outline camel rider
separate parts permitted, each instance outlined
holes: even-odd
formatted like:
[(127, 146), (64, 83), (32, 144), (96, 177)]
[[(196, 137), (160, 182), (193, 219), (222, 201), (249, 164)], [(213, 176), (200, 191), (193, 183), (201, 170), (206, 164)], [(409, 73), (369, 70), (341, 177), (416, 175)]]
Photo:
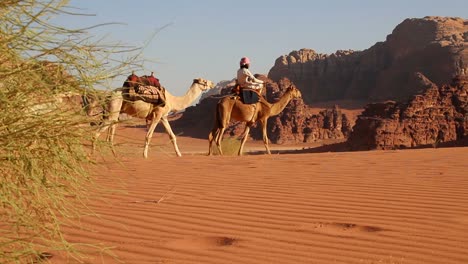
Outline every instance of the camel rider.
[(237, 72), (237, 81), (241, 88), (242, 89), (243, 88), (254, 89), (260, 91), (263, 87), (263, 81), (256, 78), (255, 79), (254, 75), (249, 71), (250, 61), (248, 57), (243, 57), (240, 61), (240, 67), (238, 71)]
[(248, 57), (243, 57), (240, 61), (240, 67), (237, 73), (237, 83), (240, 87), (241, 93), (243, 97), (245, 103), (255, 103), (259, 100), (259, 96), (263, 87), (264, 83), (263, 81), (258, 79), (249, 71), (250, 61)]

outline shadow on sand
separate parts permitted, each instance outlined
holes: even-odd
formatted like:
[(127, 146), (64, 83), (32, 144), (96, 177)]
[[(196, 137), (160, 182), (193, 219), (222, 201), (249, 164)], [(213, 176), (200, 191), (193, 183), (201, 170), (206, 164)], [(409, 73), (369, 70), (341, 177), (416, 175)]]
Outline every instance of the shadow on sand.
[[(375, 150), (377, 149), (367, 149), (355, 150), (351, 149), (350, 145), (346, 142), (341, 142), (314, 147), (292, 150), (272, 150), (271, 153), (274, 154), (297, 154), (316, 153), (339, 152), (369, 151)], [(439, 143), (433, 144), (422, 145), (410, 148), (396, 148), (391, 150), (401, 149), (399, 150), (412, 149), (440, 148), (463, 147), (468, 147), (468, 137), (459, 140)], [(263, 155), (267, 152), (263, 151), (249, 151), (246, 155)]]
[[(342, 142), (338, 143), (328, 144), (316, 147), (311, 147), (299, 149), (291, 150), (271, 150), (272, 155), (273, 154), (297, 154), (316, 153), (337, 152), (344, 152), (351, 151), (351, 150), (347, 144), (347, 142)], [(246, 155), (263, 155), (267, 152), (265, 151), (249, 151)]]

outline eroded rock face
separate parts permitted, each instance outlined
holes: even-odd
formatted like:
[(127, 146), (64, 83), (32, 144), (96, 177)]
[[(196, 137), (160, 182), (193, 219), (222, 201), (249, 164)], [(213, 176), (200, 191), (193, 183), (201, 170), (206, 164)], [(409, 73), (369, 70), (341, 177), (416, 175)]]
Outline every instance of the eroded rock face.
[[(426, 146), (436, 146), (443, 143), (461, 141), (466, 142), (468, 135), (468, 81), (466, 76), (458, 76), (448, 85), (437, 86), (433, 83), (426, 83), (430, 86), (423, 94), (414, 96), (406, 103), (398, 103), (391, 101), (369, 104), (358, 118), (348, 141), (350, 147), (354, 150), (385, 149), (393, 149)], [(427, 78), (421, 78), (424, 82), (428, 82)]]
[(318, 115), (313, 115), (306, 120), (306, 124), (304, 127), (304, 142), (311, 142), (320, 140), (331, 139), (342, 139), (348, 137), (352, 129), (349, 121), (346, 115), (341, 112), (340, 108), (336, 105), (335, 107), (321, 111)]
[(351, 50), (339, 51), (331, 55), (319, 54), (311, 49), (302, 49), (280, 57), (275, 62), (275, 66), (269, 71), (268, 77), (275, 81), (287, 76), (303, 93), (304, 100), (307, 104), (323, 101), (350, 99), (373, 101), (390, 100), (406, 100), (411, 96), (419, 92), (413, 82), (413, 77), (416, 72), (420, 72), (431, 80), (437, 85), (448, 83), (455, 76), (468, 74), (468, 21), (461, 18), (439, 17), (427, 17), (420, 19), (406, 19), (393, 30), (392, 34), (388, 35), (386, 41), (377, 43), (367, 50), (355, 52)]

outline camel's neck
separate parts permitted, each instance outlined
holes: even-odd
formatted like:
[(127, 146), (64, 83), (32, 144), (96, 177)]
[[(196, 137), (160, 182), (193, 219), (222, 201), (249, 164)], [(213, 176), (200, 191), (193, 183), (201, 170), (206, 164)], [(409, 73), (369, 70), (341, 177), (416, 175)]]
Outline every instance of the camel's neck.
[(195, 84), (194, 82), (184, 96), (180, 96), (182, 97), (172, 95), (166, 91), (166, 101), (169, 105), (170, 103), (171, 111), (180, 111), (190, 106), (198, 97), (202, 92), (202, 89), (199, 88), (200, 84)]
[(271, 109), (271, 116), (277, 115), (284, 110), (284, 109), (290, 101), (292, 99), (291, 92), (288, 91), (282, 95), (278, 101), (272, 104)]

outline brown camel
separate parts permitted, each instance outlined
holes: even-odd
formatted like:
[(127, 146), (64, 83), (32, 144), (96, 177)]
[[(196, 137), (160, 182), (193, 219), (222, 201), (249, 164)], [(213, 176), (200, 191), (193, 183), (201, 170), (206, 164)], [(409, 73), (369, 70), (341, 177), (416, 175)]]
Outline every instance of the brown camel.
[[(143, 155), (147, 159), (149, 145), (154, 131), (160, 120), (163, 125), (171, 140), (177, 156), (181, 156), (181, 155), (176, 142), (176, 137), (172, 130), (168, 120), (168, 113), (180, 111), (191, 105), (198, 96), (203, 92), (214, 87), (213, 82), (200, 78), (196, 78), (193, 82), (191, 86), (184, 96), (178, 97), (171, 94), (166, 90), (165, 93), (165, 104), (163, 105), (154, 104), (139, 100), (134, 101), (124, 100), (122, 93), (125, 87), (116, 89), (113, 93), (109, 102), (108, 107), (109, 115), (103, 126), (99, 129), (95, 136), (95, 142), (100, 134), (108, 128), (108, 140), (112, 145), (116, 127), (120, 113), (125, 113), (131, 116), (148, 120), (151, 122), (146, 135)], [(93, 149), (95, 149), (95, 144), (93, 144)], [(115, 152), (113, 148), (111, 149)]]
[(209, 135), (209, 148), (208, 155), (212, 155), (212, 143), (214, 139), (220, 155), (223, 155), (221, 147), (224, 132), (231, 120), (241, 121), (246, 123), (246, 125), (238, 152), (238, 155), (242, 155), (243, 148), (248, 136), (251, 126), (255, 123), (259, 121), (262, 128), (263, 139), (266, 150), (268, 154), (271, 154), (269, 147), (269, 140), (267, 134), (267, 121), (269, 117), (277, 115), (282, 112), (289, 102), (294, 98), (300, 98), (301, 94), (299, 90), (291, 86), (281, 97), (278, 101), (272, 104), (263, 99), (255, 104), (244, 104), (236, 97), (231, 96), (222, 98), (217, 105), (214, 128), (213, 128)]

